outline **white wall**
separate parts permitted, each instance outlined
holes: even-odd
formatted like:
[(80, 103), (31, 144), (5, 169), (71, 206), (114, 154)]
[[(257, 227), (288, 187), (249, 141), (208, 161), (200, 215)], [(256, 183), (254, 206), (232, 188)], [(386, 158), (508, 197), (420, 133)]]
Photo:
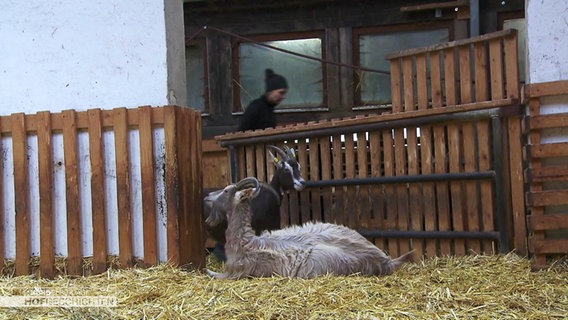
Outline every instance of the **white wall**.
[(568, 1), (564, 0), (526, 0), (526, 6), (527, 38), (528, 70), (528, 83), (534, 83), (568, 79)]
[[(68, 109), (85, 110), (91, 108), (135, 107), (145, 105), (185, 104), (185, 69), (182, 0), (142, 0), (132, 1), (110, 0), (25, 0), (1, 0), (0, 14), (0, 116), (16, 112), (34, 113), (45, 110), (58, 111)], [(169, 20), (173, 21), (166, 30), (166, 12)]]

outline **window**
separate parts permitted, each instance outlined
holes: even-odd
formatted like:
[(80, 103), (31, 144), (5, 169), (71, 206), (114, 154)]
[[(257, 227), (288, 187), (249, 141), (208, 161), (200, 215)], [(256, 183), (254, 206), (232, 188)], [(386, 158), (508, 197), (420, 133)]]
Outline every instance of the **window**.
[[(252, 38), (258, 43), (246, 42), (240, 42), (233, 53), (235, 64), (234, 82), (235, 104), (234, 112), (242, 112), (251, 101), (261, 96), (265, 89), (265, 69), (270, 68), (287, 79), (289, 88), (285, 100), (276, 108), (291, 110), (317, 107), (324, 104), (324, 67), (321, 61), (324, 57), (322, 35), (313, 34), (305, 34), (295, 37), (262, 37)], [(273, 48), (285, 50), (285, 52)]]
[(390, 70), (389, 61), (384, 59), (385, 55), (401, 50), (426, 46), (434, 44), (448, 42), (450, 39), (450, 30), (447, 26), (439, 25), (422, 26), (418, 29), (413, 30), (406, 27), (397, 29), (376, 28), (360, 29), (354, 31), (354, 40), (356, 44), (354, 51), (354, 57), (356, 64), (366, 69), (378, 70), (377, 71), (365, 70), (356, 70), (354, 87), (355, 95), (355, 102), (357, 106), (377, 106), (386, 105), (391, 102), (390, 76), (388, 73)]
[(185, 54), (186, 58), (186, 75), (187, 97), (187, 105), (192, 108), (199, 110), (203, 112), (208, 112), (208, 107), (206, 91), (206, 60), (205, 45), (203, 41), (197, 41), (186, 44), (186, 50)]

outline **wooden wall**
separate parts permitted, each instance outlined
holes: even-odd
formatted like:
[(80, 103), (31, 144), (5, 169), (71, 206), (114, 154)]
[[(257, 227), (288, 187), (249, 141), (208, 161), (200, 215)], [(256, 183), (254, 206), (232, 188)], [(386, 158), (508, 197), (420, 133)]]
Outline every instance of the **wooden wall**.
[(549, 258), (556, 258), (562, 255), (568, 255), (568, 145), (566, 133), (568, 126), (568, 114), (566, 110), (562, 111), (546, 112), (545, 109), (551, 98), (561, 98), (564, 103), (568, 103), (568, 80), (552, 82), (531, 84), (524, 86), (525, 102), (529, 107), (528, 115), (524, 122), (524, 132), (527, 136), (528, 143), (525, 147), (524, 152), (528, 167), (525, 171), (525, 179), (529, 186), (526, 201), (529, 211), (527, 218), (529, 234), (529, 248), (534, 257), (534, 268), (545, 268), (550, 262)]

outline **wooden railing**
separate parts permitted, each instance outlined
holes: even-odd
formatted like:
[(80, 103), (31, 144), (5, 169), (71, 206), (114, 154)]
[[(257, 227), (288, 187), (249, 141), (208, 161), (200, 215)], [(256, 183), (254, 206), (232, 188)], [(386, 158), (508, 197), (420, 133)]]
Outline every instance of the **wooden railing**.
[[(0, 269), (7, 267), (5, 260), (14, 260), (14, 274), (23, 275), (34, 271), (29, 265), (33, 256), (40, 256), (39, 273), (46, 278), (55, 276), (55, 256), (64, 256), (66, 273), (76, 275), (85, 272), (102, 273), (108, 266), (108, 255), (117, 255), (121, 266), (130, 266), (140, 259), (144, 265), (153, 265), (161, 261), (169, 261), (176, 264), (192, 264), (197, 267), (204, 265), (203, 236), (201, 217), (201, 119), (199, 113), (187, 108), (168, 106), (161, 108), (142, 107), (134, 109), (119, 108), (111, 110), (94, 109), (82, 112), (69, 110), (58, 113), (41, 112), (30, 115), (20, 113), (0, 117), (2, 157), (0, 161), (0, 226)], [(92, 256), (92, 270), (84, 270), (84, 259)]]
[[(529, 113), (524, 122), (524, 131), (528, 138), (528, 143), (525, 149), (525, 159), (529, 165), (525, 172), (526, 180), (529, 186), (527, 197), (527, 204), (530, 214), (528, 215), (529, 243), (530, 252), (534, 255), (533, 266), (538, 269), (549, 265), (548, 258), (568, 254), (568, 196), (568, 135), (567, 131), (568, 125), (568, 80), (525, 85), (524, 90), (525, 95), (524, 99), (529, 108)], [(550, 106), (556, 106), (552, 112)], [(559, 108), (559, 104), (564, 106)]]

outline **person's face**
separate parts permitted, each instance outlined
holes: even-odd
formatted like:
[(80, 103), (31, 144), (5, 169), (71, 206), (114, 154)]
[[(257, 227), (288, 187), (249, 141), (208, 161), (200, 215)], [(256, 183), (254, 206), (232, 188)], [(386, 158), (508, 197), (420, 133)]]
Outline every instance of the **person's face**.
[(278, 104), (282, 102), (285, 98), (287, 91), (287, 89), (276, 89), (278, 90), (274, 90), (267, 92), (267, 100), (272, 103), (274, 104)]

